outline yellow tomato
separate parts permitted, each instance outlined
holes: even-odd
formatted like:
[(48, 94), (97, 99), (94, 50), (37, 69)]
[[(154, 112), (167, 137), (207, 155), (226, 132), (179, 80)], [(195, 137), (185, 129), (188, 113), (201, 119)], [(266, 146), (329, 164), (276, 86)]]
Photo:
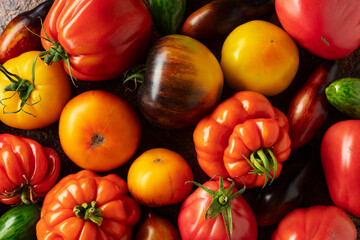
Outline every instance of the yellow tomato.
[(116, 95), (102, 90), (91, 90), (83, 93), (75, 97), (68, 102), (62, 111), (59, 122), (59, 134), (61, 145), (65, 153), (75, 164), (85, 169), (96, 171), (108, 171), (120, 166), (127, 162), (133, 155), (136, 151), (140, 141), (141, 133), (141, 127), (140, 122), (135, 112), (128, 103)]
[(184, 182), (193, 180), (192, 170), (184, 158), (176, 152), (163, 148), (155, 148), (147, 151), (140, 155), (132, 164), (129, 170), (127, 179), (129, 191), (134, 198), (136, 200), (140, 203), (152, 207), (156, 207), (168, 205), (180, 202), (191, 192), (192, 184), (187, 184)]
[(225, 78), (225, 82), (231, 87), (236, 90), (249, 90), (258, 92), (268, 96), (274, 96), (284, 91), (290, 84), (294, 78), (298, 69), (299, 63), (299, 54), (298, 49), (293, 39), (283, 30), (274, 24), (264, 21), (258, 20), (254, 20), (241, 25), (235, 29), (229, 34), (224, 43), (222, 48), (221, 65)]
[[(59, 118), (62, 110), (64, 106), (70, 98), (71, 91), (69, 78), (65, 72), (61, 63), (58, 62), (48, 66), (38, 57), (35, 67), (35, 74), (34, 85), (32, 78), (32, 68), (35, 57), (39, 55), (40, 51), (30, 51), (7, 61), (3, 64), (4, 69), (0, 73), (0, 98), (3, 108), (0, 112), (0, 120), (8, 126), (21, 129), (32, 129), (44, 127), (56, 122)], [(10, 73), (16, 75), (24, 80), (22, 87), (19, 88), (19, 92), (11, 91), (4, 92), (5, 88), (12, 83), (4, 73), (5, 69)], [(28, 88), (34, 87), (22, 109), (21, 108), (22, 101), (20, 100), (19, 93), (23, 96)], [(8, 75), (14, 80), (19, 81), (14, 75)], [(17, 88), (18, 85), (14, 84), (13, 87)]]

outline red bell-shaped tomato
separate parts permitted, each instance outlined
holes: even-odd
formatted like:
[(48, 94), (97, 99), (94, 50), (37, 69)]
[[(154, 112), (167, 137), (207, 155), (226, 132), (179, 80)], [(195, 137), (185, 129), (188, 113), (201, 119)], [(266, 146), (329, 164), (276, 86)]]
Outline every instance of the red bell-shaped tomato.
[(275, 3), (276, 12), (281, 24), (288, 33), (303, 47), (312, 53), (323, 58), (333, 60), (344, 58), (356, 49), (360, 44), (360, 0), (276, 0)]
[(141, 0), (56, 0), (49, 12), (44, 22), (44, 28), (41, 33), (42, 37), (49, 38), (56, 43), (42, 39), (42, 44), (45, 50), (50, 50), (47, 56), (43, 56), (45, 62), (50, 63), (64, 59), (64, 68), (69, 72), (69, 65), (73, 76), (80, 80), (102, 80), (111, 79), (119, 76), (126, 70), (137, 63), (144, 53), (149, 43), (151, 35), (151, 16), (144, 4)]

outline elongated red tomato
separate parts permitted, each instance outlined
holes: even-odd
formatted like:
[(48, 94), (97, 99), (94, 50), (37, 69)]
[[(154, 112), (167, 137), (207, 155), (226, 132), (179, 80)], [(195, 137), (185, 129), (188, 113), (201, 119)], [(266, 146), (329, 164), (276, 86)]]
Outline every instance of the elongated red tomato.
[(35, 198), (44, 197), (46, 193), (55, 183), (58, 177), (60, 170), (60, 158), (54, 149), (47, 147), (43, 147), (37, 142), (31, 139), (4, 133), (0, 135), (0, 202), (7, 204), (13, 204), (22, 201), (25, 203), (34, 202)]
[[(55, 42), (56, 52), (50, 50), (49, 54), (44, 60), (48, 63), (63, 58), (65, 70), (68, 71), (67, 61), (71, 67), (71, 72), (78, 80), (102, 80), (111, 79), (119, 76), (126, 70), (137, 62), (145, 52), (150, 41), (152, 23), (150, 14), (144, 4), (142, 0), (56, 0), (49, 12), (44, 22), (44, 31), (41, 32), (42, 37), (47, 37), (46, 33), (51, 40)], [(45, 50), (49, 50), (55, 44), (43, 39), (42, 44)]]
[(321, 160), (328, 188), (331, 198), (336, 205), (349, 212), (356, 217), (360, 217), (360, 207), (359, 203), (360, 193), (360, 184), (359, 180), (360, 164), (359, 158), (360, 154), (360, 120), (347, 120), (345, 121), (337, 122), (328, 129), (323, 137), (321, 144)]
[(36, 227), (37, 237), (38, 240), (66, 240), (70, 239), (75, 240), (130, 240), (132, 235), (132, 227), (139, 221), (140, 215), (140, 209), (137, 203), (127, 195), (127, 186), (125, 181), (115, 174), (110, 174), (104, 177), (98, 176), (93, 172), (88, 170), (83, 170), (77, 173), (69, 175), (60, 180), (48, 193), (45, 198), (41, 212), (41, 218)]

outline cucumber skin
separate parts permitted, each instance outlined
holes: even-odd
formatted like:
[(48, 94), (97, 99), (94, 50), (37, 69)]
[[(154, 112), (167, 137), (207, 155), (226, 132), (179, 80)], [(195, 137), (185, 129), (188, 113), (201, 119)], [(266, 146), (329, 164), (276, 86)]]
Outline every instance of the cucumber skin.
[(341, 112), (348, 116), (355, 119), (360, 119), (360, 79), (354, 78), (342, 78), (335, 81), (328, 86), (325, 90), (326, 96), (331, 105), (332, 105)]
[(0, 217), (0, 240), (31, 240), (36, 239), (36, 225), (40, 218), (40, 206), (33, 204), (28, 205), (20, 205), (12, 208), (5, 213)]
[(180, 28), (185, 16), (186, 6), (186, 0), (149, 0), (149, 10), (151, 14), (155, 27), (161, 35), (166, 35), (178, 33), (179, 29)]

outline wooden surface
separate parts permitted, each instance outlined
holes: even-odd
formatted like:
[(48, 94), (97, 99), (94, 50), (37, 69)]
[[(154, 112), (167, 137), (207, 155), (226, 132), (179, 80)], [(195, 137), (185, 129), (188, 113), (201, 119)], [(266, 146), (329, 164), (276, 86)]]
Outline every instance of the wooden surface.
[[(120, 78), (103, 82), (81, 82), (79, 88), (72, 87), (72, 96), (75, 96), (84, 91), (95, 89), (100, 89), (109, 91), (121, 97), (131, 104), (137, 112), (141, 122), (143, 130), (140, 146), (133, 158), (123, 166), (110, 172), (118, 174), (125, 179), (129, 168), (132, 161), (144, 151), (156, 147), (162, 147), (170, 149), (179, 153), (187, 160), (193, 171), (195, 180), (202, 182), (206, 181), (208, 178), (198, 165), (192, 137), (193, 126), (183, 130), (173, 131), (160, 129), (148, 123), (141, 114), (136, 104), (136, 92), (126, 91)], [(14, 129), (0, 123), (0, 133), (6, 132), (33, 138), (42, 144), (48, 146), (55, 148), (61, 157), (62, 161), (62, 168), (59, 178), (80, 170), (64, 153), (61, 148), (57, 131), (58, 129), (57, 122), (46, 128), (26, 131)], [(285, 112), (292, 97), (305, 81), (309, 75), (322, 60), (310, 54), (302, 49), (300, 49), (300, 68), (293, 82), (287, 90), (283, 93), (270, 99), (274, 106)], [(309, 185), (303, 201), (299, 207), (304, 207), (320, 204), (332, 204), (328, 194), (324, 177), (320, 168), (318, 175), (314, 176)], [(0, 32), (12, 18), (21, 12), (32, 8), (44, 0), (0, 0)], [(338, 77), (356, 77), (360, 78), (360, 49), (358, 49), (345, 59), (340, 60), (340, 69)], [(181, 204), (175, 204), (175, 205), (152, 209), (142, 206), (143, 218), (149, 210), (150, 211), (167, 218), (176, 225), (177, 215)], [(330, 125), (336, 122), (347, 118), (332, 108), (328, 119), (320, 131), (310, 143), (318, 148), (322, 135)], [(206, 44), (214, 53), (219, 60), (220, 58), (220, 51), (223, 41), (207, 42)], [(189, 0), (187, 8), (189, 13), (198, 8), (210, 0)], [(269, 239), (270, 235), (276, 226), (259, 228), (259, 239)], [(253, 200), (261, 189), (248, 189), (243, 196), (250, 202)], [(226, 86), (221, 99), (225, 99), (235, 92)], [(0, 204), (0, 212), (1, 214), (8, 209), (8, 205)], [(268, 20), (279, 25), (275, 14)], [(358, 219), (354, 219), (358, 229), (359, 229)], [(102, 174), (108, 174), (108, 172)]]

